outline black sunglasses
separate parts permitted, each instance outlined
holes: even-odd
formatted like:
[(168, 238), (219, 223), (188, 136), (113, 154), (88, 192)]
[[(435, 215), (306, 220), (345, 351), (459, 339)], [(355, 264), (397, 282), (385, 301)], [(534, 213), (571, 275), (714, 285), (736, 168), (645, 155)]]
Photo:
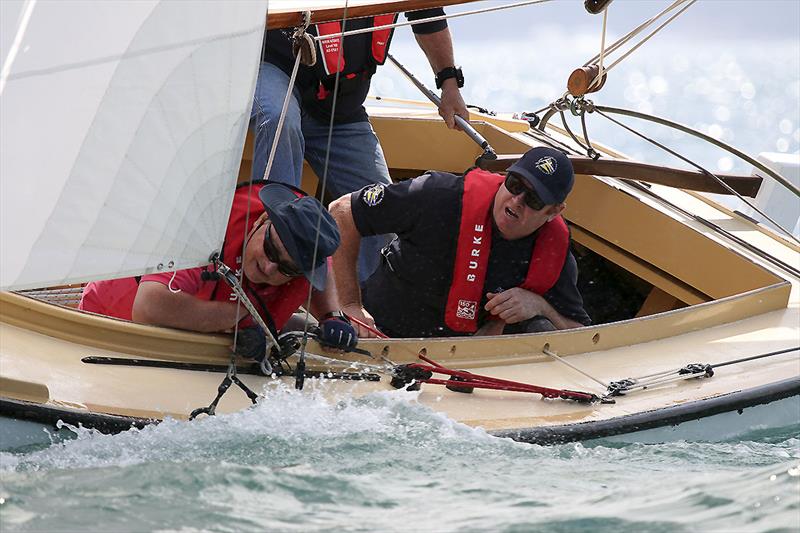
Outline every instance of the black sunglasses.
[(508, 173), (505, 180), (505, 186), (510, 193), (514, 196), (524, 193), (524, 201), (527, 206), (536, 211), (543, 209), (547, 205), (532, 188), (525, 184), (525, 180), (521, 177), (513, 173)]
[(279, 254), (277, 249), (272, 240), (270, 231), (272, 227), (272, 222), (267, 222), (263, 246), (266, 257), (273, 263), (277, 265), (278, 271), (285, 276), (292, 278), (303, 276), (303, 272), (299, 270), (294, 266), (281, 261), (279, 258)]

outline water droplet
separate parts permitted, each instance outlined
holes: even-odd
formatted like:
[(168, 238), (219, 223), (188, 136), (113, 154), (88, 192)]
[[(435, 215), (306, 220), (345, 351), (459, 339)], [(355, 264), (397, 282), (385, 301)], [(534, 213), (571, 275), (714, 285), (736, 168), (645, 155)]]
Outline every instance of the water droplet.
[(779, 128), (781, 132), (782, 133), (787, 135), (792, 133), (793, 125), (791, 120), (787, 119), (782, 119), (779, 124)]
[(786, 138), (782, 137), (776, 141), (776, 149), (780, 152), (787, 152), (789, 148), (789, 142)]
[(760, 508), (761, 504), (760, 502), (756, 502), (754, 505), (754, 508)]
[(800, 465), (797, 465), (799, 466), (788, 468), (787, 473), (791, 476), (796, 477), (800, 476)]
[(771, 480), (769, 481), (775, 481), (777, 478), (777, 476), (773, 474), (774, 475), (771, 475), (769, 479)]

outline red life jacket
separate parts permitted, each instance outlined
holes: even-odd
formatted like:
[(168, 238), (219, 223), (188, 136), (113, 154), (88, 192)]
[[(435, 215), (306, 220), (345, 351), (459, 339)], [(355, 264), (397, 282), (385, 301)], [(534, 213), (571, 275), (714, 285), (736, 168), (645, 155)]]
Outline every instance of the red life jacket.
[[(236, 271), (237, 278), (241, 272), (244, 237), (249, 235), (259, 218), (264, 212), (264, 208), (257, 194), (266, 182), (260, 181), (253, 184), (243, 184), (236, 188), (220, 260)], [(308, 295), (309, 283), (305, 277), (294, 278), (282, 285), (278, 286), (251, 283), (243, 276), (243, 287), (254, 305), (269, 326), (272, 320), (279, 331), (289, 318), (305, 301)], [(236, 301), (237, 297), (226, 282), (220, 279), (207, 281), (196, 296), (204, 300), (227, 301)], [(250, 318), (239, 325), (248, 325), (252, 323)], [(300, 197), (300, 192), (294, 192)]]
[[(318, 41), (321, 59), (325, 74), (329, 76), (341, 72), (345, 72), (346, 66), (346, 55), (344, 50), (340, 51), (342, 44), (342, 37), (333, 37), (329, 38), (323, 38)], [(392, 34), (393, 28), (372, 31), (371, 56), (377, 66), (384, 64)], [(317, 35), (321, 37), (328, 35), (341, 33), (342, 29), (340, 21), (321, 23), (316, 25)], [(397, 14), (386, 14), (372, 17), (372, 27), (377, 27), (392, 24), (397, 20)], [(347, 77), (354, 77), (357, 73), (351, 72)]]
[[(236, 271), (237, 275), (241, 272), (244, 236), (248, 235), (264, 211), (263, 205), (257, 196), (265, 181), (255, 182), (251, 190), (249, 184), (240, 186), (236, 190), (226, 231), (221, 260)], [(289, 318), (304, 302), (308, 295), (309, 283), (304, 277), (297, 277), (280, 286), (272, 286), (264, 284), (253, 284), (243, 279), (244, 288), (254, 305), (268, 325), (273, 324), (279, 331)], [(132, 309), (140, 279), (132, 277), (94, 282), (86, 285), (79, 309), (127, 320), (132, 320)], [(236, 301), (237, 298), (224, 280), (206, 280), (194, 296), (203, 300), (228, 301)], [(246, 315), (239, 326), (247, 326), (255, 324), (250, 316)], [(245, 220), (248, 226), (245, 231)]]
[[(473, 332), (477, 330), (478, 306), (482, 299), (491, 245), (492, 226), (491, 209), (495, 195), (505, 178), (500, 175), (476, 168), (465, 173), (460, 226), (452, 280), (445, 311), (445, 323), (451, 330), (462, 332)], [(548, 291), (557, 281), (566, 259), (569, 245), (569, 233), (562, 216), (557, 216), (539, 228), (527, 274), (521, 287), (541, 295)]]

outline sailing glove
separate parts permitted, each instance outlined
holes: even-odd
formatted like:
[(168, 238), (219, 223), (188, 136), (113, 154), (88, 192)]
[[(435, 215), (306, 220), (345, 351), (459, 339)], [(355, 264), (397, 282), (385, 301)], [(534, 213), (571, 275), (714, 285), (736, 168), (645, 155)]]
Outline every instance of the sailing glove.
[(234, 353), (242, 357), (259, 360), (265, 355), (266, 345), (266, 338), (265, 334), (261, 328), (256, 326), (239, 329), (236, 339), (236, 343), (234, 349)]
[(347, 351), (354, 349), (358, 342), (358, 337), (355, 329), (346, 318), (337, 316), (323, 320), (319, 325), (320, 330), (319, 337), (319, 341), (322, 345)]

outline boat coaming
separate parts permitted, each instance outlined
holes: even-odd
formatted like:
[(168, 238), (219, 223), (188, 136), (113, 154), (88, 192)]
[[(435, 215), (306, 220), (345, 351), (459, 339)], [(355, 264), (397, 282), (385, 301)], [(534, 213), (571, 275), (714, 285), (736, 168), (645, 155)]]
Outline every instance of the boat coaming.
[[(421, 351), (442, 364), (507, 379), (600, 394), (605, 392), (594, 382), (546, 356), (545, 349), (569, 358), (570, 363), (607, 382), (697, 363), (711, 364), (796, 347), (800, 344), (798, 276), (769, 257), (798, 266), (799, 248), (758, 229), (749, 221), (689, 193), (660, 186), (646, 188), (611, 178), (579, 176), (566, 213), (576, 242), (649, 283), (662, 302), (644, 316), (561, 332), (482, 338), (363, 340), (359, 346), (399, 364), (415, 361)], [(83, 313), (16, 294), (2, 293), (0, 297), (0, 416), (52, 424), (57, 420), (113, 432), (167, 418), (186, 419), (193, 409), (209, 404), (222, 377), (221, 373), (125, 366), (90, 365), (81, 361), (87, 356), (141, 358), (187, 362), (226, 364), (230, 338), (145, 326)], [(796, 352), (721, 368), (714, 377), (692, 379), (618, 397), (615, 404), (581, 404), (560, 400), (543, 400), (537, 395), (481, 390), (466, 395), (426, 384), (415, 400), (460, 422), (529, 442), (561, 442), (663, 427), (799, 396), (800, 362)], [(434, 119), (375, 116), (372, 120), (384, 146), (393, 175), (413, 175), (425, 168), (462, 169), (468, 167), (476, 149)], [(393, 390), (386, 375), (377, 382), (339, 382), (326, 379), (317, 386), (331, 400)], [(477, 124), (495, 147), (508, 153), (519, 153), (536, 142), (522, 131), (504, 131), (494, 124)], [(217, 412), (226, 413), (246, 408), (251, 402), (234, 388), (221, 401)], [(753, 245), (745, 247), (696, 218), (685, 216), (688, 209)], [(258, 392), (272, 379), (247, 375), (241, 379)], [(347, 354), (353, 362), (374, 363), (369, 357)], [(312, 343), (310, 353), (323, 353)]]

